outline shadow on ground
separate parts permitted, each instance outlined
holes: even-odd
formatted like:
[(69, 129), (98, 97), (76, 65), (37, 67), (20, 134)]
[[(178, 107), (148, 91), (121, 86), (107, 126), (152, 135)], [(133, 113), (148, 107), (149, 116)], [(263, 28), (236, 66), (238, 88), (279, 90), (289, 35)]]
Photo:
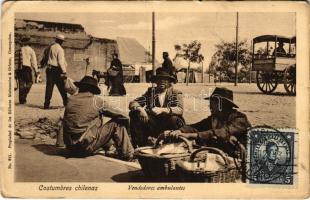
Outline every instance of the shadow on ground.
[[(44, 106), (43, 105), (29, 104), (25, 104), (15, 103), (16, 106), (23, 106), (27, 107), (34, 108), (44, 109)], [(47, 109), (45, 110), (52, 110), (64, 108), (63, 106), (51, 106)]]
[(32, 147), (33, 147), (37, 150), (47, 155), (56, 156), (66, 157), (66, 158), (70, 157), (70, 154), (68, 150), (66, 149), (58, 148), (54, 145), (48, 144), (35, 144), (37, 145), (32, 145)]
[(144, 176), (142, 170), (138, 170), (134, 171), (129, 171), (125, 173), (122, 173), (112, 176), (111, 179), (116, 182), (149, 182), (151, 181), (147, 181)]

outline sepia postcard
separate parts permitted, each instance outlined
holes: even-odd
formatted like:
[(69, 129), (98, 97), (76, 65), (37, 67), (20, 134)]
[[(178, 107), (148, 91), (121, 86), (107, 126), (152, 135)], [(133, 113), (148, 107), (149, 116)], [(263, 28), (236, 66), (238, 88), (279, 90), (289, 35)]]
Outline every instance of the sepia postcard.
[(164, 198), (185, 199), (224, 198), (290, 198), (299, 199), (309, 197), (309, 146), (309, 80), (309, 5), (304, 2), (228, 2), (86, 1), (7, 1), (2, 4), (1, 35), (1, 121), (1, 193), (3, 197), (34, 198)]

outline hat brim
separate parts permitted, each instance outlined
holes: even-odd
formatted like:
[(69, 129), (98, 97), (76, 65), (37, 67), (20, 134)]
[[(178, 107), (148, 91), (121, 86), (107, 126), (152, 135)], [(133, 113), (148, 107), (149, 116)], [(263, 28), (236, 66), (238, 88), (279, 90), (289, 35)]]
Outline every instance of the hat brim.
[(89, 91), (93, 93), (94, 94), (100, 94), (101, 92), (100, 88), (97, 86), (92, 85), (90, 84), (79, 82), (74, 82), (74, 83), (79, 89), (81, 86), (85, 86), (88, 87)]
[(167, 79), (171, 81), (171, 82), (175, 82), (177, 80), (175, 78), (171, 76), (159, 75), (154, 75), (156, 76), (152, 76), (150, 80), (152, 82), (153, 82), (159, 79)]
[[(240, 107), (238, 106), (234, 103), (234, 102), (227, 98), (219, 96), (220, 98), (225, 100), (226, 102), (230, 103), (233, 107), (238, 108)], [(213, 97), (211, 96), (204, 98), (205, 100), (209, 100)]]

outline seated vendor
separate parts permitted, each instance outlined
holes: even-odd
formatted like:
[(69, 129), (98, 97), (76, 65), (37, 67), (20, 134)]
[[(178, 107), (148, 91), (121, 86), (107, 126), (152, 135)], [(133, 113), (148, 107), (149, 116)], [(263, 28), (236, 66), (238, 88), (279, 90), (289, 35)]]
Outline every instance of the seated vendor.
[(167, 131), (161, 134), (164, 137), (177, 137), (182, 136), (188, 138), (196, 139), (196, 140), (199, 145), (206, 146), (216, 147), (220, 149), (229, 154), (233, 153), (234, 149), (234, 145), (238, 142), (246, 146), (246, 138), (247, 130), (251, 125), (246, 116), (246, 115), (236, 110), (238, 107), (233, 101), (233, 93), (230, 89), (216, 87), (210, 98), (204, 98), (210, 100), (210, 104), (211, 116), (204, 119), (199, 122), (189, 125), (186, 125), (179, 129), (172, 132)]
[(185, 123), (183, 117), (183, 105), (182, 92), (178, 90), (173, 88), (172, 84), (175, 80), (175, 77), (172, 76), (167, 72), (161, 68), (156, 69), (156, 76), (153, 76), (151, 80), (153, 84), (155, 83), (157, 87), (152, 87), (148, 88), (146, 92), (142, 96), (135, 99), (129, 104), (130, 114), (130, 118), (131, 134), (133, 142), (135, 147), (139, 147), (148, 145), (153, 143), (160, 133), (166, 130), (175, 130), (181, 128)]
[[(104, 101), (101, 97), (95, 95), (102, 93), (95, 78), (86, 75), (81, 81), (73, 83), (79, 88), (78, 94), (70, 97), (68, 103), (65, 108), (63, 123), (64, 129), (64, 142), (73, 155), (84, 156), (91, 155), (99, 149), (109, 144), (111, 140), (113, 140), (119, 157), (124, 160), (131, 160), (133, 157), (134, 150), (130, 141), (125, 125), (123, 122), (126, 118), (117, 110), (108, 105), (108, 102)], [(102, 124), (101, 117), (104, 116), (111, 118), (111, 120), (104, 124)]]

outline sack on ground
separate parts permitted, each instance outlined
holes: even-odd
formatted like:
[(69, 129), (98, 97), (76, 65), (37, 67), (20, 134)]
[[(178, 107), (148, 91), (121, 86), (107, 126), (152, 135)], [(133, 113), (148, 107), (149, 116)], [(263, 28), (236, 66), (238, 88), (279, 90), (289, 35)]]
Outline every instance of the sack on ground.
[(77, 93), (78, 91), (78, 89), (76, 85), (75, 87), (74, 81), (70, 78), (68, 77), (65, 81), (65, 88), (66, 92), (70, 94), (71, 95), (73, 95)]

